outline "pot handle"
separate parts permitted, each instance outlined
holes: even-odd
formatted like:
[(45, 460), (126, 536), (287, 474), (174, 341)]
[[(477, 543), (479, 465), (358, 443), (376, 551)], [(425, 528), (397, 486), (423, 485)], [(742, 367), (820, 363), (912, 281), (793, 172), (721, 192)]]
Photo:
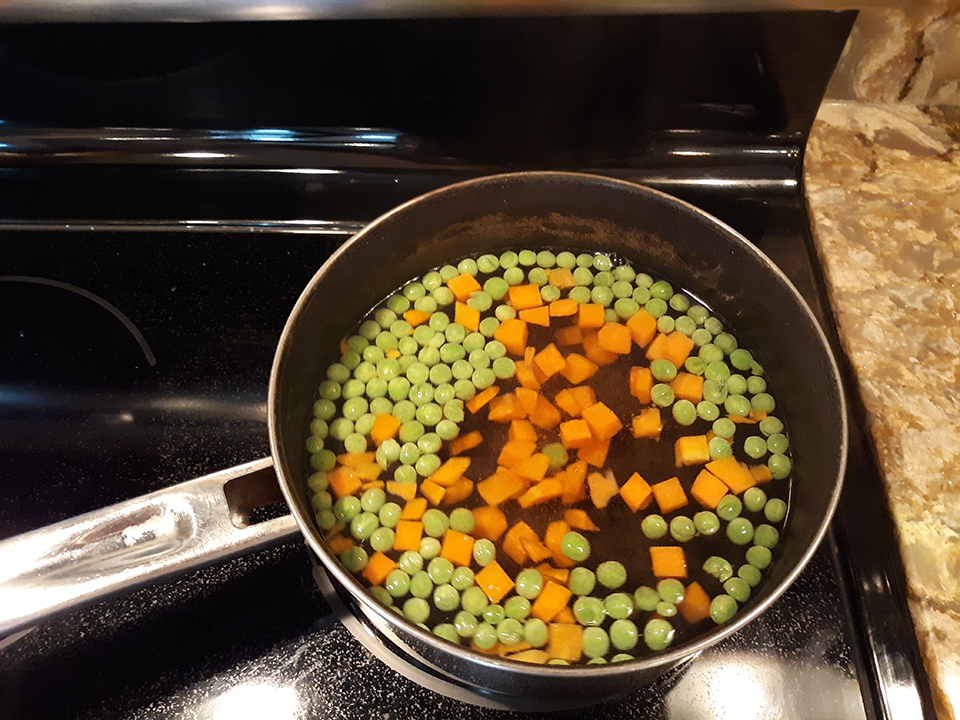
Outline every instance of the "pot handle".
[(54, 614), (122, 590), (153, 582), (166, 576), (275, 544), (298, 533), (298, 525), (291, 514), (250, 525), (248, 517), (251, 510), (282, 499), (273, 461), (268, 457), (167, 488), (0, 542), (0, 638)]

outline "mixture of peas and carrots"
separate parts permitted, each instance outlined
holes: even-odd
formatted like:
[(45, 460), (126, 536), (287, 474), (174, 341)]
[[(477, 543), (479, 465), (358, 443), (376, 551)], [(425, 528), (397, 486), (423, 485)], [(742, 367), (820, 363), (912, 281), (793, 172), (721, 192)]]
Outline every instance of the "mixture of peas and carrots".
[(307, 445), (314, 471), (308, 479), (317, 521), (333, 554), (384, 604), (445, 640), (519, 661), (558, 664), (618, 662), (663, 649), (728, 621), (751, 596), (772, 561), (786, 513), (792, 467), (787, 436), (761, 366), (710, 311), (667, 283), (602, 254), (522, 250), (470, 258), (425, 274), (380, 304), (340, 346), (340, 360), (330, 365), (320, 386)]

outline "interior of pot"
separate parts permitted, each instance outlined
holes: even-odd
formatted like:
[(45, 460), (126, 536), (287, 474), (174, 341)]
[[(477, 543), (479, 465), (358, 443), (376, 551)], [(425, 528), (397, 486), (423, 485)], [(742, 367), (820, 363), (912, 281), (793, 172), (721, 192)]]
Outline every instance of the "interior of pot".
[[(797, 292), (769, 260), (731, 229), (681, 201), (629, 183), (591, 176), (557, 173), (524, 173), (480, 179), (431, 193), (385, 215), (345, 244), (318, 272), (295, 307), (282, 338), (271, 379), (270, 406), (274, 455), (289, 503), (310, 544), (338, 580), (360, 599), (366, 610), (383, 615), (430, 663), (480, 686), (517, 695), (534, 692), (615, 694), (730, 634), (768, 606), (798, 574), (821, 539), (838, 498), (846, 452), (846, 417), (837, 369), (818, 325)], [(468, 255), (538, 247), (606, 252), (622, 257), (698, 297), (731, 324), (742, 346), (749, 347), (777, 388), (778, 413), (788, 424), (794, 467), (789, 514), (774, 563), (756, 595), (728, 623), (669, 651), (626, 663), (583, 667), (531, 666), (456, 649), (375, 603), (325, 548), (313, 516), (306, 481), (310, 461), (304, 445), (318, 387), (328, 365), (339, 357), (338, 343), (373, 306), (407, 282), (430, 269)], [(570, 673), (577, 673), (578, 682), (571, 688)]]

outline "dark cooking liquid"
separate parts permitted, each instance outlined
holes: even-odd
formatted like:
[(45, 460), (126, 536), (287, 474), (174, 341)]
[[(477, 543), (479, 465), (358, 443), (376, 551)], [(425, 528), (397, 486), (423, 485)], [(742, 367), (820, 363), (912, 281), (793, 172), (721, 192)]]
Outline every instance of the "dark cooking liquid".
[[(674, 444), (680, 436), (706, 434), (713, 424), (699, 418), (690, 426), (682, 426), (673, 419), (670, 407), (660, 409), (663, 427), (659, 440), (632, 437), (631, 421), (645, 406), (629, 393), (629, 374), (631, 366), (649, 366), (643, 350), (634, 345), (632, 352), (601, 368), (594, 376), (582, 384), (592, 387), (598, 400), (614, 411), (624, 426), (611, 441), (604, 469), (589, 466), (588, 473), (610, 470), (621, 487), (636, 471), (651, 485), (678, 476), (689, 501), (688, 505), (671, 513), (661, 513), (655, 500), (636, 514), (617, 496), (602, 510), (595, 508), (589, 498), (570, 506), (555, 500), (524, 510), (513, 500), (500, 505), (508, 520), (508, 529), (523, 520), (543, 539), (548, 524), (563, 517), (564, 512), (571, 507), (584, 509), (600, 530), (595, 532), (580, 531), (591, 544), (591, 556), (580, 565), (595, 571), (600, 562), (618, 560), (627, 570), (627, 582), (618, 589), (606, 589), (598, 581), (592, 595), (601, 598), (613, 592), (633, 593), (641, 584), (656, 588), (657, 580), (652, 574), (649, 547), (660, 545), (681, 545), (686, 555), (688, 576), (684, 585), (697, 580), (711, 598), (724, 592), (720, 581), (701, 570), (705, 559), (716, 554), (732, 563), (734, 574), (746, 562), (745, 554), (750, 545), (738, 546), (725, 537), (726, 521), (712, 537), (698, 534), (688, 542), (680, 544), (668, 534), (658, 540), (650, 540), (641, 533), (640, 523), (648, 514), (661, 514), (667, 522), (681, 514), (690, 518), (703, 509), (690, 495), (690, 488), (704, 465), (675, 466)], [(496, 472), (498, 455), (508, 439), (509, 423), (498, 423), (487, 420), (487, 406), (475, 415), (466, 410), (459, 436), (478, 429), (484, 442), (463, 454), (472, 460), (466, 476), (478, 483)], [(528, 345), (539, 350), (554, 342), (557, 329), (575, 323), (576, 316), (552, 318), (550, 328), (528, 324)], [(679, 613), (669, 620), (675, 629), (674, 647), (716, 627), (710, 618), (691, 625)], [(756, 424), (738, 425), (733, 455), (749, 465), (765, 462), (766, 457), (756, 460), (744, 455), (741, 442), (747, 435), (760, 434)], [(761, 486), (769, 498), (788, 500), (790, 479), (769, 481)], [(557, 392), (572, 385), (559, 374), (546, 381), (540, 391), (552, 403)], [(512, 579), (522, 570), (501, 548), (502, 536), (496, 541), (498, 562)], [(538, 453), (546, 444), (559, 442), (559, 426), (550, 430), (538, 429)], [(431, 616), (426, 624), (432, 628), (441, 623), (452, 622), (455, 614), (438, 611), (431, 603)], [(642, 635), (644, 624), (657, 614), (636, 609), (631, 617)], [(741, 515), (756, 525), (767, 522), (762, 511), (750, 512), (744, 507)], [(519, 384), (514, 377), (497, 382), (501, 395), (514, 391)], [(457, 506), (475, 508), (485, 504), (477, 491)], [(636, 656), (652, 654), (641, 639), (631, 653)], [(584, 353), (581, 345), (559, 347), (565, 356), (571, 352)], [(444, 462), (450, 456), (445, 442), (438, 455)], [(674, 289), (685, 294), (694, 303), (700, 301), (683, 289)], [(481, 285), (491, 276), (479, 273), (477, 279)], [(453, 305), (441, 309), (453, 319)], [(575, 449), (569, 452), (569, 463), (577, 460)], [(394, 464), (381, 478), (392, 478)], [(440, 507), (448, 515), (453, 506)], [(392, 550), (388, 555), (396, 559), (400, 554)], [(681, 314), (671, 309), (667, 313), (675, 317)], [(767, 392), (774, 394), (769, 378)], [(762, 580), (751, 596), (764, 586)], [(608, 657), (618, 652), (611, 647)], [(570, 418), (561, 410), (563, 421)], [(736, 333), (724, 323), (727, 332)]]

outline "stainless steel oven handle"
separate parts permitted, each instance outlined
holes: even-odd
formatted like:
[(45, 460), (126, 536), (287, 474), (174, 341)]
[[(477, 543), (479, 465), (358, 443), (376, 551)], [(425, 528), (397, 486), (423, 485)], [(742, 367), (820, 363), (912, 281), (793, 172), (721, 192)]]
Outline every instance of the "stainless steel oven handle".
[(298, 524), (290, 514), (250, 525), (248, 518), (251, 509), (282, 499), (272, 458), (264, 458), (167, 488), (0, 542), (0, 637), (75, 606), (180, 572), (277, 543), (298, 534)]

